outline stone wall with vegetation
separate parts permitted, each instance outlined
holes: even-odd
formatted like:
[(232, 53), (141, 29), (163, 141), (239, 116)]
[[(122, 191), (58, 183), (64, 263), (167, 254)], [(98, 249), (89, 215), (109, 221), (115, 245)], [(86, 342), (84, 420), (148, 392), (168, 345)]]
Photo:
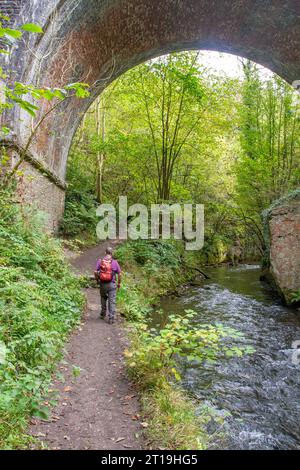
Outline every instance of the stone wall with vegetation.
[(293, 294), (300, 290), (300, 188), (287, 196), (275, 202), (264, 214), (266, 239), (268, 248), (267, 258), (269, 271), (274, 282), (285, 302), (288, 304), (292, 303)]
[(50, 179), (45, 176), (37, 169), (27, 162), (23, 162), (21, 170), (22, 174), (18, 181), (18, 195), (24, 206), (31, 207), (35, 213), (39, 211), (43, 225), (48, 233), (56, 233), (58, 230), (60, 221), (63, 215), (64, 210), (65, 192), (64, 190), (53, 183)]

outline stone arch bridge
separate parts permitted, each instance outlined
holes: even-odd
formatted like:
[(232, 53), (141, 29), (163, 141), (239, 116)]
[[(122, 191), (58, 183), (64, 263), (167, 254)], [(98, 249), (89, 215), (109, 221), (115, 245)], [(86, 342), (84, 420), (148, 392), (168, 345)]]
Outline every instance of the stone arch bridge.
[[(0, 0), (0, 11), (9, 14), (12, 23), (36, 22), (43, 27), (44, 34), (30, 38), (29, 44), (21, 42), (13, 57), (11, 67), (14, 78), (24, 82), (50, 86), (59, 86), (76, 81), (83, 81), (96, 85), (90, 99), (70, 102), (50, 116), (32, 145), (24, 163), (25, 173), (33, 175), (27, 182), (24, 194), (29, 203), (33, 201), (50, 215), (50, 228), (55, 229), (63, 210), (66, 166), (69, 149), (75, 132), (85, 111), (107, 84), (128, 69), (146, 60), (167, 52), (194, 49), (214, 50), (241, 55), (267, 67), (291, 83), (300, 78), (300, 0)], [(7, 116), (14, 131), (7, 143), (14, 157), (24, 145), (31, 119), (19, 110), (15, 110), (13, 115)]]

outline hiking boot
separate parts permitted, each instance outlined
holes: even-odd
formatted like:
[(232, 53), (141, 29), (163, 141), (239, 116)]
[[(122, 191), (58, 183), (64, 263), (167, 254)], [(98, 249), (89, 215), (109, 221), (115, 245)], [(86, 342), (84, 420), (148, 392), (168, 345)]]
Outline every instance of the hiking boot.
[(109, 323), (111, 325), (115, 323), (115, 319), (113, 318), (109, 318), (108, 324)]

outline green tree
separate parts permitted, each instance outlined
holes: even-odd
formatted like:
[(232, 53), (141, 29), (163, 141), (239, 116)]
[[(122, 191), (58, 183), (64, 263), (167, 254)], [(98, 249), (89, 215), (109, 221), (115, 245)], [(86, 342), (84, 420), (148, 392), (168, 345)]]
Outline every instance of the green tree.
[(275, 200), (296, 187), (300, 185), (300, 128), (298, 96), (292, 87), (278, 77), (274, 76), (266, 80), (262, 78), (256, 65), (247, 61), (243, 63), (244, 79), (241, 112), (241, 137), (242, 153), (237, 165), (238, 190), (241, 203), (246, 210), (258, 214)]
[[(83, 83), (77, 83), (67, 84), (62, 88), (38, 87), (31, 84), (27, 84), (17, 81), (11, 83), (8, 77), (9, 70), (4, 71), (3, 67), (0, 67), (0, 100), (0, 111), (1, 119), (0, 136), (2, 141), (12, 131), (6, 126), (2, 119), (5, 111), (9, 111), (16, 106), (26, 111), (33, 118), (32, 127), (23, 148), (19, 154), (17, 163), (11, 168), (7, 168), (9, 159), (6, 153), (6, 148), (4, 143), (1, 148), (0, 173), (2, 185), (7, 185), (17, 173), (21, 165), (25, 159), (28, 151), (36, 136), (38, 131), (49, 115), (65, 101), (74, 98), (86, 98), (89, 94), (88, 85)], [(43, 34), (42, 27), (32, 23), (26, 23), (16, 30), (5, 26), (4, 24), (9, 22), (9, 18), (0, 13), (0, 35), (4, 48), (0, 50), (0, 57), (10, 55), (11, 45), (14, 41), (18, 41), (24, 34), (32, 33)], [(48, 103), (44, 112), (41, 111), (40, 104), (44, 102)], [(10, 69), (8, 64), (5, 69)]]

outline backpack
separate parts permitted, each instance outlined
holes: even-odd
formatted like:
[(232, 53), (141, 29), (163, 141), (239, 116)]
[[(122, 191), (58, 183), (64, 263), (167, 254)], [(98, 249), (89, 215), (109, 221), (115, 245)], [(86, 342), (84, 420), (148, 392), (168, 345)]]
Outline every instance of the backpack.
[(112, 264), (112, 260), (106, 259), (105, 258), (101, 260), (101, 261), (99, 273), (99, 278), (100, 282), (111, 282), (113, 278)]

